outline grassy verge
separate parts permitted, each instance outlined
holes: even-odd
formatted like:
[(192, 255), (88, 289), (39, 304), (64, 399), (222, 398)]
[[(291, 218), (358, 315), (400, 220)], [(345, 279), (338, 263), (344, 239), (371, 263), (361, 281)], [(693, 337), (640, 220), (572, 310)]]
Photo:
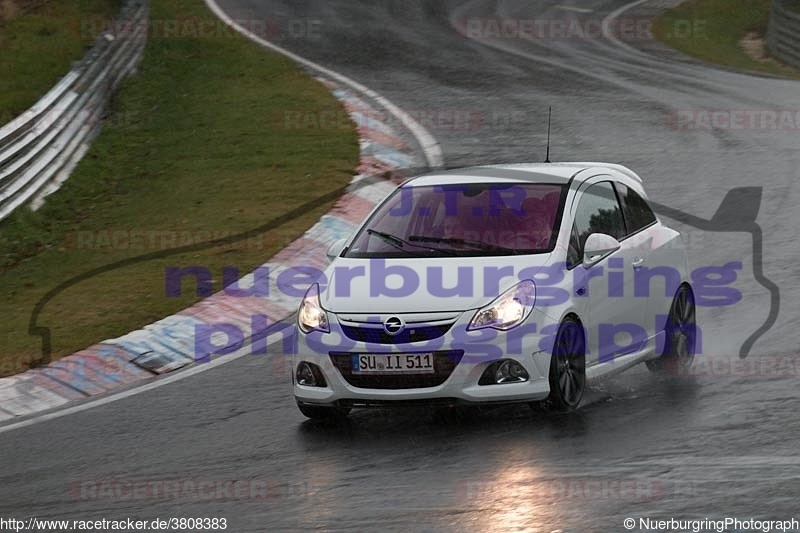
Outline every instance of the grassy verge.
[(740, 42), (745, 35), (752, 33), (762, 36), (766, 34), (772, 0), (689, 0), (674, 8), (667, 11), (657, 20), (654, 26), (656, 38), (685, 53), (703, 60), (738, 69), (761, 72), (781, 76), (800, 78), (798, 71), (773, 62), (764, 62), (751, 58), (741, 47)]
[(0, 5), (0, 125), (4, 124), (27, 109), (61, 77), (69, 71), (72, 61), (82, 58), (86, 47), (92, 43), (90, 36), (80, 34), (81, 19), (103, 19), (111, 17), (117, 12), (121, 0), (54, 0), (41, 4), (20, 0), (1, 0)]
[[(350, 125), (333, 129), (287, 129), (284, 125), (285, 112), (342, 113), (340, 104), (327, 89), (283, 59), (233, 34), (223, 33), (218, 39), (150, 39), (138, 75), (125, 83), (114, 103), (112, 117), (70, 179), (37, 213), (22, 209), (0, 226), (0, 374), (22, 371), (40, 355), (39, 338), (27, 335), (29, 316), (35, 303), (57, 284), (94, 268), (146, 253), (249, 230), (350, 181), (358, 156), (357, 135)], [(238, 266), (242, 274), (262, 263), (293, 238), (299, 236), (328, 208), (324, 205), (258, 239), (140, 263), (91, 278), (63, 292), (48, 304), (38, 322), (52, 327), (54, 356), (68, 354), (101, 340), (125, 333), (193, 304), (198, 299), (193, 293), (166, 299), (164, 276), (166, 266), (203, 265), (214, 273), (214, 290), (220, 289), (222, 266)], [(215, 20), (201, 0), (153, 0), (150, 17), (162, 20)]]

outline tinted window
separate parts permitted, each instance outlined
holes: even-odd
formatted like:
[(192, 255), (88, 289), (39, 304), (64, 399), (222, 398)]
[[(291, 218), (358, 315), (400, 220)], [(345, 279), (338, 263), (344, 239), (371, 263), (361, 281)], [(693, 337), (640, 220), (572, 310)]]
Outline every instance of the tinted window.
[(622, 205), (624, 215), (627, 226), (627, 234), (632, 234), (646, 227), (656, 221), (655, 215), (645, 200), (633, 190), (618, 182), (616, 185)]
[(622, 213), (614, 189), (610, 182), (601, 182), (587, 188), (581, 197), (575, 216), (575, 229), (578, 235), (581, 253), (589, 235), (593, 233), (603, 233), (619, 239), (623, 238), (625, 234)]
[(566, 188), (560, 184), (526, 183), (476, 183), (429, 186), (414, 186), (413, 182), (400, 188), (382, 204), (361, 230), (346, 253), (346, 257), (416, 257), (466, 255), (478, 256), (544, 253), (554, 249)]

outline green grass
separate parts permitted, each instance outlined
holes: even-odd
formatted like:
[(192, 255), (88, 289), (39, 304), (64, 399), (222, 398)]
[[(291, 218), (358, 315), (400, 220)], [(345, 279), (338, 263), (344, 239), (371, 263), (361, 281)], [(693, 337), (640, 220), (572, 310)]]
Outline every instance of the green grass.
[[(109, 231), (174, 232), (235, 233), (255, 228), (292, 209), (348, 183), (358, 160), (358, 144), (354, 126), (330, 130), (283, 128), (285, 111), (341, 113), (341, 105), (327, 90), (288, 61), (238, 37), (213, 39), (151, 39), (137, 76), (124, 84), (113, 105), (113, 116), (69, 180), (36, 213), (22, 208), (0, 226), (0, 375), (22, 371), (40, 356), (39, 338), (28, 336), (28, 323), (34, 304), (56, 285), (91, 269), (170, 246), (157, 241), (152, 246), (146, 238), (134, 249), (102, 240)], [(191, 305), (198, 299), (189, 293), (179, 298), (165, 298), (164, 273), (166, 266), (202, 265), (214, 272), (215, 290), (219, 290), (222, 266), (237, 265), (242, 274), (263, 263), (289, 241), (303, 233), (329, 206), (321, 206), (263, 236), (260, 247), (248, 242), (149, 261), (99, 275), (67, 289), (48, 304), (37, 323), (52, 327), (53, 356), (65, 355), (102, 340), (125, 333)], [(153, 0), (150, 17), (157, 19), (213, 18), (200, 0)], [(80, 235), (97, 235), (88, 247)]]
[[(0, 126), (27, 109), (59, 79), (70, 70), (71, 62), (80, 59), (84, 54), (86, 47), (91, 44), (91, 39), (82, 35), (80, 29), (81, 20), (110, 18), (115, 14), (121, 0), (52, 0), (30, 11), (24, 11), (6, 7), (3, 13), (10, 17), (7, 21), (0, 17)], [(18, 5), (6, 0), (4, 6)]]
[(733, 68), (789, 77), (800, 78), (798, 71), (775, 63), (758, 61), (747, 55), (740, 45), (741, 39), (749, 33), (754, 32), (761, 36), (766, 34), (772, 0), (689, 0), (674, 8), (667, 11), (655, 22), (655, 36), (667, 44), (687, 54), (706, 61)]

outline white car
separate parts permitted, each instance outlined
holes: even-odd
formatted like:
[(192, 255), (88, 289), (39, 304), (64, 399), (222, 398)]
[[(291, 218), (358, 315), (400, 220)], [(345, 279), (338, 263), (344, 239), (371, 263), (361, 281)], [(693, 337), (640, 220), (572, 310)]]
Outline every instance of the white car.
[(298, 310), (298, 348), (293, 356), (293, 388), (299, 409), (310, 418), (342, 417), (353, 408), (425, 402), (455, 404), (544, 401), (556, 410), (571, 410), (579, 406), (587, 380), (620, 371), (644, 360), (652, 370), (691, 364), (695, 350), (695, 302), (685, 250), (679, 233), (663, 224), (649, 206), (639, 176), (621, 165), (598, 163), (549, 163), (477, 167), (432, 173), (407, 180), (377, 206), (351, 238), (334, 243), (327, 252), (332, 261), (322, 277), (307, 292)]

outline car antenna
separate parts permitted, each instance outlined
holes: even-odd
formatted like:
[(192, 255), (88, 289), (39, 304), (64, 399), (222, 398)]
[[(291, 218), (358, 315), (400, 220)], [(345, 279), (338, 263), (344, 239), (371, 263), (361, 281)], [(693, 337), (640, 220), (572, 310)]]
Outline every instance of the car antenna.
[(550, 158), (550, 136), (551, 124), (552, 106), (549, 106), (548, 118), (547, 139), (546, 156), (545, 163), (551, 163)]

